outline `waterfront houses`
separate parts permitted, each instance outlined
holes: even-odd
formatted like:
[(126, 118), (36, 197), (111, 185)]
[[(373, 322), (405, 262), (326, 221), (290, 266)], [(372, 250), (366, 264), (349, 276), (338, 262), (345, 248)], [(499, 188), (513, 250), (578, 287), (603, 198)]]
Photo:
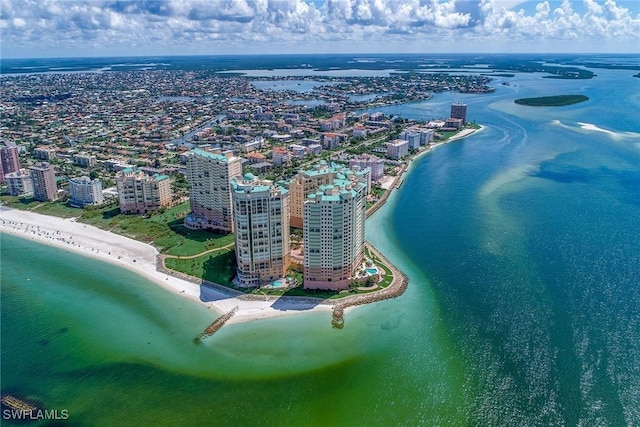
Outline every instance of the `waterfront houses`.
[(69, 189), (70, 195), (69, 204), (73, 207), (84, 207), (88, 205), (99, 205), (103, 204), (102, 185), (101, 181), (98, 179), (92, 179), (87, 176), (83, 176), (79, 177), (71, 178), (69, 182)]
[(230, 151), (194, 149), (190, 152), (187, 161), (187, 180), (189, 187), (189, 194), (191, 211), (185, 220), (185, 226), (196, 229), (204, 229), (222, 232), (233, 232), (233, 211), (231, 198), (230, 181), (232, 177), (242, 175), (242, 159), (236, 156)]
[(290, 260), (289, 225), (289, 194), (287, 190), (281, 187), (274, 185), (272, 181), (260, 180), (250, 173), (243, 176), (237, 176), (231, 179), (233, 210), (235, 251), (237, 263), (237, 275), (233, 282), (238, 286), (245, 287), (262, 286), (285, 277)]
[(304, 289), (341, 290), (348, 289), (353, 280), (353, 274), (364, 258), (365, 210), (366, 185), (362, 182), (340, 179), (334, 179), (331, 184), (320, 186), (316, 192), (308, 195), (304, 203)]
[(170, 206), (172, 202), (172, 195), (169, 177), (165, 175), (157, 175), (150, 176), (133, 168), (128, 168), (118, 172), (116, 179), (119, 204), (121, 212), (125, 214), (141, 214), (157, 210), (162, 207)]
[(30, 172), (33, 182), (33, 191), (35, 200), (42, 201), (53, 201), (58, 198), (58, 194), (54, 168), (49, 163), (41, 162), (42, 163), (37, 163), (30, 167)]

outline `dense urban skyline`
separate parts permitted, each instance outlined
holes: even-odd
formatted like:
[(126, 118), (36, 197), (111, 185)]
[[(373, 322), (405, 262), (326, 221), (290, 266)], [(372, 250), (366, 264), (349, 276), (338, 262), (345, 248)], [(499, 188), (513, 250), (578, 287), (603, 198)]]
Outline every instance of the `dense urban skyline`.
[(0, 26), (3, 58), (165, 55), (204, 55), (229, 54), (427, 52), (582, 52), (637, 53), (640, 30), (640, 2), (624, 0), (566, 0), (562, 1), (462, 0), (220, 0), (209, 2), (201, 0), (113, 0), (65, 1), (59, 0), (35, 1), (0, 0)]

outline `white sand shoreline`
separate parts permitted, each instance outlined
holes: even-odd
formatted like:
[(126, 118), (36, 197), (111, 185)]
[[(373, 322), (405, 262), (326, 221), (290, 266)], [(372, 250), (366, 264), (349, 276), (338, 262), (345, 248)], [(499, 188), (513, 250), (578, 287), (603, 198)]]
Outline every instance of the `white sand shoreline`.
[(229, 311), (238, 306), (238, 311), (226, 324), (241, 323), (279, 316), (322, 311), (331, 314), (332, 306), (327, 304), (316, 304), (288, 299), (279, 299), (275, 309), (273, 300), (247, 300), (234, 297), (221, 291), (206, 287), (157, 271), (156, 264), (157, 250), (151, 245), (69, 219), (49, 216), (0, 206), (0, 231), (9, 234), (68, 250), (129, 269), (177, 295), (196, 301), (218, 312), (212, 315), (211, 322), (221, 314)]

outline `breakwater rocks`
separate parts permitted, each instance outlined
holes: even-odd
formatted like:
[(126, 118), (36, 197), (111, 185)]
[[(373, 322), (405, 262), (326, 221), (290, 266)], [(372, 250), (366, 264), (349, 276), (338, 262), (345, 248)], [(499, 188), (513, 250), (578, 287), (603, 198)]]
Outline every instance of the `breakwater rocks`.
[[(389, 268), (393, 277), (391, 284), (384, 288), (365, 294), (353, 295), (342, 297), (339, 301), (331, 300), (322, 300), (317, 298), (301, 296), (283, 296), (246, 294), (230, 288), (166, 268), (163, 255), (157, 256), (157, 270), (166, 274), (203, 286), (218, 290), (229, 296), (240, 300), (251, 301), (289, 302), (296, 305), (300, 309), (306, 306), (310, 309), (318, 305), (332, 306), (332, 326), (341, 330), (344, 326), (344, 313), (346, 308), (394, 298), (403, 294), (407, 288), (408, 278), (399, 270), (380, 252), (369, 243), (366, 244), (373, 255)], [(240, 308), (236, 307), (216, 320), (200, 336), (195, 339), (197, 343), (219, 330), (236, 312)], [(212, 332), (208, 333), (210, 327)]]
[(0, 396), (0, 401), (2, 405), (14, 411), (26, 412), (31, 414), (39, 409), (34, 405), (25, 401), (10, 395), (4, 394)]
[(332, 326), (341, 330), (344, 326), (344, 313), (346, 308), (379, 301), (395, 298), (401, 295), (406, 291), (408, 284), (408, 278), (371, 245), (369, 243), (368, 247), (391, 271), (393, 275), (392, 283), (387, 287), (381, 290), (365, 294), (351, 296), (343, 298), (333, 307), (332, 320)]
[(233, 309), (219, 317), (213, 322), (200, 334), (199, 339), (201, 340), (212, 335), (216, 332), (238, 311), (239, 307), (235, 306)]

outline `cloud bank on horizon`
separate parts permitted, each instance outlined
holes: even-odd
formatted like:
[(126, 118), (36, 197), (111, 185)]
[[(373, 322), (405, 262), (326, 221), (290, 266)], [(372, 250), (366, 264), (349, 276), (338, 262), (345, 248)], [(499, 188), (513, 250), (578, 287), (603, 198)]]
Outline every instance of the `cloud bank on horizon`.
[(502, 0), (35, 0), (0, 0), (0, 36), (2, 57), (104, 56), (283, 53), (472, 52), (607, 52), (640, 53), (640, 1), (610, 0), (564, 0), (528, 1)]

